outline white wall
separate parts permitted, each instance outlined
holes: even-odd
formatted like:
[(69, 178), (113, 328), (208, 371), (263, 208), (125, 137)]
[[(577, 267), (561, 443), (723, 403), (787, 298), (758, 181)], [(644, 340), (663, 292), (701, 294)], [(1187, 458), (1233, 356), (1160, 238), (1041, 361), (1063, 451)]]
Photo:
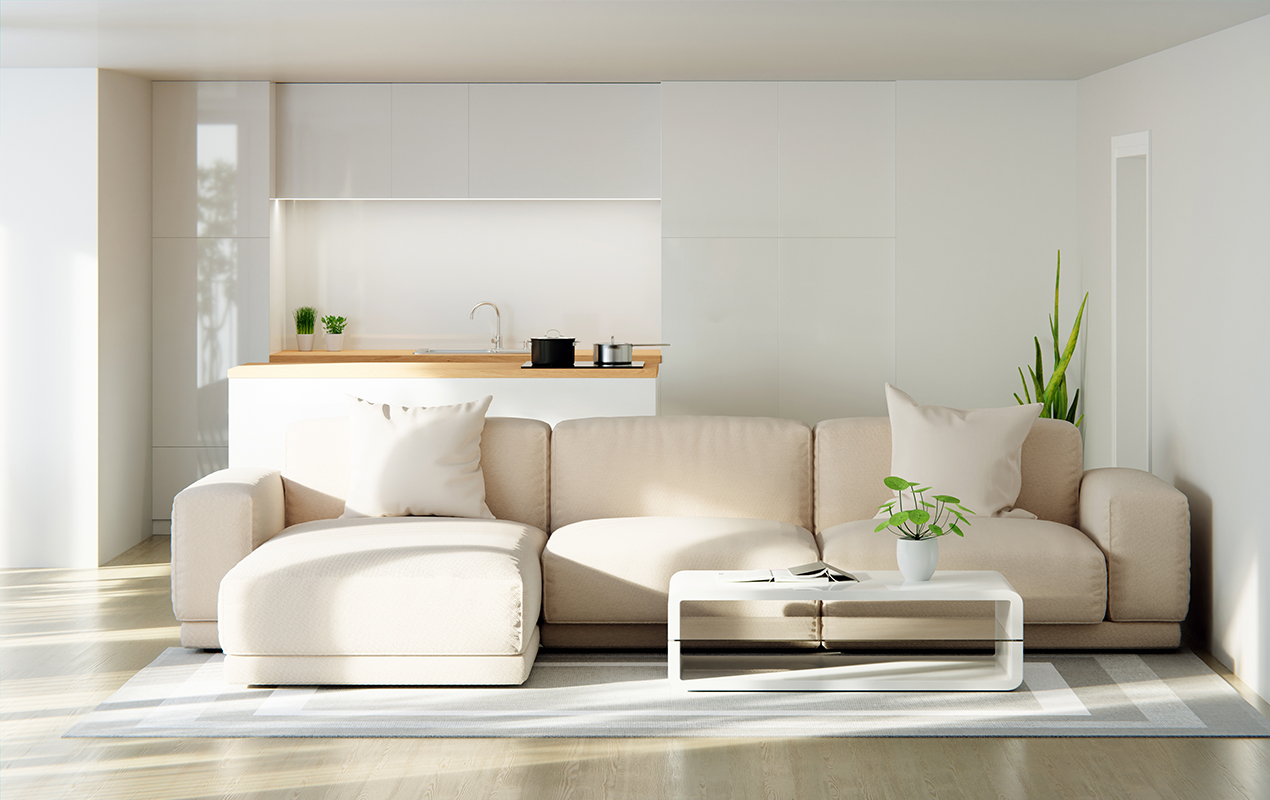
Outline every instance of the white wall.
[(98, 72), (98, 302), (98, 433), (99, 489), (98, 560), (103, 563), (151, 535), (151, 225), (151, 81), (104, 69)]
[[(1060, 327), (1064, 343), (1083, 295), (1077, 245), (1076, 91), (1074, 83), (1062, 81), (899, 82), (896, 105), (896, 381), (920, 403), (967, 408), (1013, 404), (1012, 392), (1023, 392), (1016, 368), (1034, 363), (1034, 336), (1040, 336), (1046, 375), (1053, 369), (1048, 319), (1052, 312), (1056, 250), (1065, 254)], [(1069, 395), (1079, 384), (1077, 363), (1069, 380)]]
[[(316, 305), (319, 315), (340, 315), (350, 319), (343, 346), (348, 349), (487, 348), (494, 331), (493, 311), (483, 307), (471, 321), (468, 314), (475, 304), (486, 300), (499, 305), (505, 347), (555, 328), (586, 347), (597, 341), (661, 342), (659, 205), (656, 201), (588, 200), (278, 200), (276, 217), (286, 238), (277, 253), (286, 260), (286, 316), (273, 322), (287, 349), (296, 348), (291, 310), (302, 305)], [(314, 347), (324, 348), (321, 332)]]
[[(836, 416), (886, 415), (883, 382), (894, 381), (922, 403), (969, 407), (1008, 406), (1021, 388), (1016, 369), (1034, 361), (1033, 335), (1042, 337), (1047, 371), (1052, 367), (1047, 320), (1052, 310), (1056, 251), (1067, 253), (1061, 324), (1071, 326), (1081, 294), (1076, 211), (1076, 94), (1073, 82), (948, 82), (878, 83), (688, 83), (663, 85), (663, 217), (664, 331), (673, 344), (663, 368), (663, 412), (788, 416), (811, 423)], [(1079, 362), (1073, 369), (1072, 391), (1079, 385)]]
[(149, 536), (150, 312), (149, 80), (93, 69), (5, 69), (0, 75), (0, 297), (0, 373), (4, 390), (0, 394), (0, 567), (95, 567)]
[[(1188, 494), (1192, 518), (1192, 632), (1261, 696), (1270, 696), (1270, 531), (1264, 506), (1265, 486), (1270, 483), (1270, 423), (1263, 400), (1270, 392), (1264, 349), (1270, 338), (1270, 319), (1260, 307), (1270, 292), (1270, 18), (1265, 17), (1079, 81), (1079, 110), (1081, 238), (1086, 286), (1098, 297), (1109, 295), (1111, 275), (1111, 136), (1147, 130), (1151, 133), (1151, 248), (1153, 471)], [(1110, 461), (1111, 368), (1109, 304), (1101, 301), (1093, 307), (1087, 364), (1087, 464), (1097, 467)]]
[(98, 408), (97, 404), (98, 308), (97, 295), (98, 169), (97, 109), (98, 77), (95, 69), (0, 69), (0, 272), (0, 370), (4, 387), (0, 394), (0, 567), (95, 567), (97, 563)]

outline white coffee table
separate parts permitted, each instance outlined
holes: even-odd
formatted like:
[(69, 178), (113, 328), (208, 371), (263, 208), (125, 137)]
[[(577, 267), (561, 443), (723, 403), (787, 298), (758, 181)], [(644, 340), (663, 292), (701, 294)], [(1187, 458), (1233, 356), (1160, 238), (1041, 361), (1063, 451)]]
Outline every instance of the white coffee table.
[[(905, 583), (897, 571), (853, 571), (860, 582), (827, 583), (730, 582), (726, 572), (713, 571), (677, 571), (670, 581), (668, 613), (668, 648), (669, 680), (680, 688), (695, 691), (1011, 691), (1021, 685), (1023, 656), (1023, 608), (1020, 596), (999, 572), (987, 571), (938, 571), (929, 582)], [(994, 618), (984, 617), (971, 633), (960, 632), (956, 620), (937, 624), (947, 630), (917, 634), (900, 620), (889, 616), (877, 621), (892, 631), (881, 636), (876, 630), (861, 637), (861, 641), (903, 640), (907, 641), (956, 640), (993, 641), (994, 653), (961, 655), (850, 654), (815, 651), (804, 654), (720, 653), (702, 655), (681, 653), (682, 629), (681, 605), (686, 602), (759, 600), (819, 602), (868, 602), (888, 605), (920, 601), (993, 601)], [(684, 677), (686, 668), (699, 677)]]

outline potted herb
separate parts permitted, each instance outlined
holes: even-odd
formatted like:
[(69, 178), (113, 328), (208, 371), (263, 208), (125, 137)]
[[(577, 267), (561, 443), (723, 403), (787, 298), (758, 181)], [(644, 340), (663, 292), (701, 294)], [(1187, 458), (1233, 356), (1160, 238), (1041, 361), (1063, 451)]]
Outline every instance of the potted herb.
[(320, 318), (325, 331), (326, 350), (331, 351), (340, 351), (342, 347), (343, 332), (348, 320), (342, 316), (333, 316), (330, 315)]
[[(928, 581), (935, 571), (938, 559), (938, 538), (949, 533), (965, 536), (960, 525), (970, 526), (965, 514), (975, 513), (961, 504), (958, 498), (947, 495), (932, 495), (927, 499), (926, 494), (932, 487), (921, 487), (916, 483), (897, 476), (889, 476), (884, 481), (885, 485), (897, 493), (896, 498), (878, 507), (890, 516), (875, 528), (876, 533), (888, 528), (897, 538), (897, 559), (900, 570), (906, 581)], [(908, 503), (904, 502), (907, 491)]]
[(303, 306), (295, 309), (293, 314), (296, 330), (298, 350), (303, 351), (309, 351), (313, 350), (314, 329), (317, 316), (315, 307)]

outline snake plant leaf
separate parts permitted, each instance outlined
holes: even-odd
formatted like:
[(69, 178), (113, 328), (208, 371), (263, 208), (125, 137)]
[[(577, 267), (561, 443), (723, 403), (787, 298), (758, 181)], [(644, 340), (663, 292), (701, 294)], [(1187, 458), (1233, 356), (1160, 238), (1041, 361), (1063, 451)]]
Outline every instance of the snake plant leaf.
[(1044, 396), (1048, 399), (1053, 397), (1056, 393), (1056, 388), (1063, 379), (1064, 375), (1074, 353), (1082, 319), (1088, 298), (1087, 292), (1079, 310), (1071, 333), (1061, 359), (1055, 368), (1045, 388)]
[(1080, 389), (1077, 389), (1074, 395), (1069, 409), (1066, 416), (1066, 420), (1069, 422), (1075, 423), (1075, 417), (1078, 405), (1080, 393)]
[[(1032, 402), (1029, 385), (1023, 374), (1021, 366), (1018, 371), (1028, 404)], [(1023, 404), (1023, 401), (1018, 401), (1022, 404)], [(1015, 396), (1017, 400), (1017, 394)]]

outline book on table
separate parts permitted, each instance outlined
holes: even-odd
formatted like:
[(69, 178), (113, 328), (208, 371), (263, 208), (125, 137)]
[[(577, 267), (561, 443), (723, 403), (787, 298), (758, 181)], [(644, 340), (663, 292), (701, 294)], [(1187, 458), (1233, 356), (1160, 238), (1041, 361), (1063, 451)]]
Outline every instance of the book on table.
[(788, 568), (721, 572), (720, 579), (729, 582), (783, 582), (787, 583), (810, 582), (842, 582), (859, 581), (852, 574), (821, 561)]

